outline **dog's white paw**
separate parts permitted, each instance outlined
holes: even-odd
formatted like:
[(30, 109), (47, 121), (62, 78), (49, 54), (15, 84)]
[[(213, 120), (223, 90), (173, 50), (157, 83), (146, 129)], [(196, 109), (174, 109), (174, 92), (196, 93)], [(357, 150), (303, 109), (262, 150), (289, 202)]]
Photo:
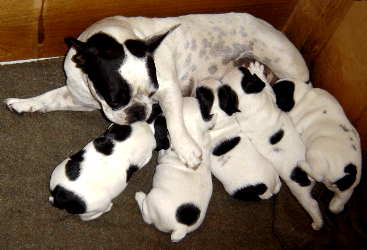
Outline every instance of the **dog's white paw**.
[(178, 148), (174, 146), (174, 149), (178, 157), (183, 164), (190, 168), (197, 169), (197, 168), (200, 164), (202, 159), (201, 160), (202, 152), (201, 150), (195, 143), (185, 142), (178, 144)]
[(114, 203), (110, 202), (107, 208), (104, 212), (109, 212), (112, 208), (113, 204)]
[(27, 99), (9, 98), (10, 99), (6, 99), (4, 102), (6, 105), (11, 111), (19, 113), (32, 112), (38, 111), (42, 112), (45, 110), (42, 110), (43, 107), (41, 103), (37, 102)]
[(146, 194), (144, 192), (138, 191), (140, 192), (136, 192), (135, 195), (135, 200), (136, 200), (138, 204), (142, 204), (143, 200), (146, 198)]
[(322, 219), (321, 221), (315, 222), (315, 220), (312, 224), (312, 228), (315, 230), (319, 230), (323, 227), (324, 223)]
[(251, 73), (252, 75), (256, 74), (262, 81), (267, 82), (266, 77), (264, 73), (264, 65), (263, 65), (256, 61), (255, 63), (251, 62), (248, 67), (248, 69)]

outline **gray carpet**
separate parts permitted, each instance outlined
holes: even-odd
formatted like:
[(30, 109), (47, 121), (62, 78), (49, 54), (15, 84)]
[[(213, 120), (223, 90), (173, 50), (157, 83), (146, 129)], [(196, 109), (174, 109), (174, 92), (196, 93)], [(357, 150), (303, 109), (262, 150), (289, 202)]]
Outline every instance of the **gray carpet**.
[[(124, 192), (115, 200), (112, 210), (94, 221), (84, 222), (76, 216), (51, 206), (48, 202), (49, 190), (48, 186), (50, 174), (61, 161), (77, 152), (86, 144), (103, 133), (109, 125), (103, 118), (99, 111), (89, 112), (53, 112), (44, 114), (36, 113), (20, 115), (11, 112), (3, 105), (0, 110), (0, 249), (367, 249), (367, 239), (359, 209), (359, 188), (348, 203), (344, 212), (335, 216), (326, 209), (332, 194), (321, 185), (317, 185), (314, 191), (315, 198), (319, 201), (325, 220), (324, 229), (315, 232), (311, 227), (311, 219), (284, 184), (279, 194), (268, 200), (257, 202), (246, 202), (235, 200), (227, 195), (220, 182), (214, 178), (214, 189), (205, 220), (199, 229), (189, 234), (180, 243), (171, 243), (170, 236), (145, 223), (142, 218), (134, 197), (136, 191), (150, 192), (156, 161), (156, 153), (148, 165), (134, 174)], [(65, 78), (62, 68), (62, 58), (37, 62), (0, 66), (0, 101), (10, 97), (31, 97), (64, 85)]]

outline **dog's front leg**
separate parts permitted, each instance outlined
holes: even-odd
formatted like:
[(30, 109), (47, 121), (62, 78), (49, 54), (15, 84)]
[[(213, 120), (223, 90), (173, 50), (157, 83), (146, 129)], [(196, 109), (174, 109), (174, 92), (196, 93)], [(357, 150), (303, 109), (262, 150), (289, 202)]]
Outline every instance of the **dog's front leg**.
[(176, 87), (171, 86), (170, 88), (161, 89), (157, 92), (155, 96), (159, 103), (163, 111), (166, 118), (167, 126), (169, 132), (171, 143), (181, 162), (191, 168), (196, 168), (201, 162), (200, 158), (202, 153), (200, 149), (188, 133), (183, 119), (183, 110), (182, 97), (180, 89)]
[(67, 87), (68, 86), (64, 86), (50, 91), (35, 97), (25, 99), (11, 98), (7, 99), (4, 101), (8, 108), (13, 111), (18, 113), (31, 112), (46, 112), (60, 110), (87, 111), (98, 109), (98, 105), (94, 108), (90, 106), (85, 106), (76, 102), (74, 98), (70, 93)]

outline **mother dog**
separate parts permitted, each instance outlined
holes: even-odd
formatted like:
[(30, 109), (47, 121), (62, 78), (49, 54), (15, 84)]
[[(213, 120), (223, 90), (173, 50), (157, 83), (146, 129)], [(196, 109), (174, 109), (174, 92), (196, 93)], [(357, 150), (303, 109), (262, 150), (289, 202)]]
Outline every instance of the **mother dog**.
[(64, 39), (70, 47), (65, 59), (64, 67), (67, 78), (65, 86), (35, 97), (27, 99), (10, 98), (5, 101), (10, 109), (20, 113), (24, 112), (65, 110), (86, 111), (101, 109), (112, 122), (123, 124), (146, 120), (150, 114), (153, 102), (159, 102), (165, 114), (172, 144), (180, 160), (191, 168), (200, 164), (201, 151), (189, 135), (184, 125), (182, 111), (182, 97), (191, 95), (200, 81), (209, 76), (218, 79), (231, 67), (241, 65), (246, 57), (254, 59), (266, 65), (280, 78), (292, 78), (307, 82), (309, 77), (309, 73), (301, 54), (283, 34), (264, 21), (245, 13), (228, 13), (224, 14), (190, 15), (177, 17), (159, 18), (129, 17), (117, 16), (104, 19), (87, 28), (77, 39), (71, 38)]

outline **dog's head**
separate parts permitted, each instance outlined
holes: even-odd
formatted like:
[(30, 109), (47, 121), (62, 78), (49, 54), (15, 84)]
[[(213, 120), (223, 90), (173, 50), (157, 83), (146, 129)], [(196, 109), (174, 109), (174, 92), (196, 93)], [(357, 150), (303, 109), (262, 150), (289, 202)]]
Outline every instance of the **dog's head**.
[(115, 123), (122, 125), (146, 120), (149, 116), (152, 110), (152, 97), (159, 87), (157, 79), (155, 63), (153, 59), (154, 53), (166, 36), (175, 29), (177, 25), (168, 30), (162, 31), (144, 39), (128, 39), (121, 43), (110, 35), (102, 32), (94, 34), (85, 42), (70, 37), (64, 40), (69, 46), (74, 48), (76, 52), (72, 59), (78, 67), (87, 75), (88, 85), (91, 92), (95, 99), (99, 101), (102, 109), (108, 119)]
[(305, 82), (293, 79), (280, 79), (274, 84), (273, 89), (276, 96), (276, 103), (277, 105), (282, 111), (287, 112), (291, 111), (293, 108), (305, 94), (306, 92), (312, 88), (312, 84), (310, 82), (306, 83)]

